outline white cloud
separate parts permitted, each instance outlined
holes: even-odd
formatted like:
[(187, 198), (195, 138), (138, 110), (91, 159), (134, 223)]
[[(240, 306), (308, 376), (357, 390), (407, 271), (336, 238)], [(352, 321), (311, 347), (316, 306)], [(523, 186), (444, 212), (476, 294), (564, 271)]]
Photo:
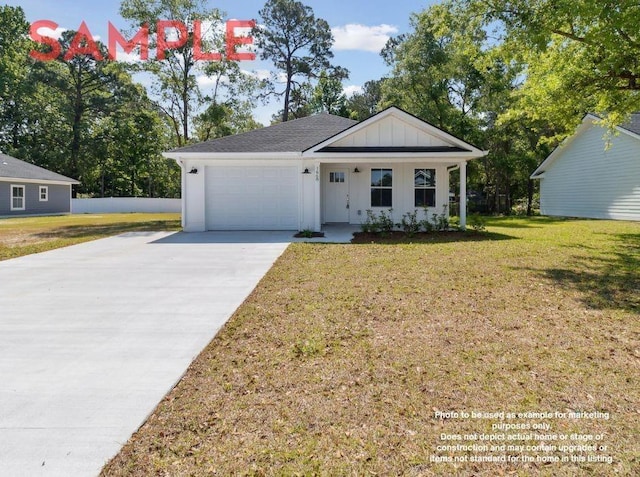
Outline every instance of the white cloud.
[(354, 85), (350, 85), (345, 87), (344, 86), (343, 92), (348, 98), (358, 93), (358, 94), (363, 92), (364, 91), (362, 87), (363, 86)]
[(348, 24), (343, 26), (332, 27), (332, 31), (335, 41), (333, 48), (336, 50), (360, 50), (378, 53), (382, 50), (391, 35), (398, 33), (398, 28), (392, 25), (384, 24), (373, 26), (368, 26), (360, 24)]
[(37, 31), (40, 35), (48, 37), (54, 38), (57, 40), (59, 40), (64, 32), (69, 30), (68, 29), (60, 27), (59, 27), (54, 30), (48, 27), (40, 27)]
[(122, 62), (130, 64), (139, 63), (142, 61), (140, 54), (134, 51), (130, 53), (123, 51), (118, 50), (116, 53), (116, 59), (118, 62)]
[[(205, 75), (201, 75), (196, 78), (196, 80), (199, 86), (203, 88), (207, 88), (214, 87), (218, 81), (218, 77), (210, 77)], [(225, 84), (229, 83), (229, 78), (223, 75), (219, 80), (221, 84)]]
[(268, 70), (264, 69), (261, 69), (257, 70), (250, 71), (246, 70), (241, 70), (244, 74), (255, 78), (261, 81), (269, 79), (271, 76), (271, 72)]

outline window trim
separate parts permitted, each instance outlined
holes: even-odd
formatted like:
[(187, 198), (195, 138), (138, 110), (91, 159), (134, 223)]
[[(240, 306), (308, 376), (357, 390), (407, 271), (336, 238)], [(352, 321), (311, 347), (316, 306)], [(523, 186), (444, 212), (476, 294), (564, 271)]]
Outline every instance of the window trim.
[[(10, 211), (26, 211), (26, 185), (10, 184)], [(22, 207), (14, 207), (14, 199), (21, 198), (22, 200)], [(14, 195), (14, 188), (22, 189), (22, 197), (18, 197)]]
[(341, 184), (346, 183), (346, 173), (343, 171), (330, 171), (329, 176), (329, 183), (337, 183)]
[[(43, 185), (39, 186), (38, 192), (39, 202), (48, 202), (49, 194), (49, 187), (47, 186), (41, 186)], [(44, 192), (44, 199), (43, 196), (43, 190)]]
[[(373, 180), (370, 180), (370, 204), (371, 208), (393, 208), (393, 179), (394, 169), (391, 167), (376, 167), (370, 169), (370, 179), (372, 179), (372, 175), (374, 171), (391, 171), (391, 186), (382, 186), (384, 185), (375, 186), (372, 184)], [(391, 190), (391, 204), (387, 205), (378, 205), (374, 206), (371, 200), (371, 194), (375, 190)], [(384, 173), (383, 175), (380, 177), (384, 177)]]
[[(414, 168), (414, 208), (423, 208), (425, 207), (430, 208), (434, 208), (437, 200), (436, 196), (437, 192), (437, 170), (434, 168), (426, 167)], [(415, 192), (418, 190), (434, 190), (434, 205), (417, 205), (416, 202)], [(433, 180), (434, 186), (416, 186), (415, 181), (416, 171), (426, 171), (429, 170), (433, 171)]]

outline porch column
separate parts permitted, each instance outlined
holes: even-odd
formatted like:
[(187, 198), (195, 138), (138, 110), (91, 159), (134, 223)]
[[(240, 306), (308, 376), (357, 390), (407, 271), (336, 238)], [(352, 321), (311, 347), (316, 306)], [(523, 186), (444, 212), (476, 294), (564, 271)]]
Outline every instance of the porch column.
[(460, 164), (460, 189), (459, 194), (460, 200), (459, 209), (460, 227), (464, 230), (466, 230), (467, 203), (467, 189), (466, 185), (467, 179), (467, 162), (463, 160)]
[(314, 166), (315, 182), (314, 180), (315, 200), (315, 212), (314, 231), (319, 232), (321, 231), (321, 176), (320, 163), (315, 163)]

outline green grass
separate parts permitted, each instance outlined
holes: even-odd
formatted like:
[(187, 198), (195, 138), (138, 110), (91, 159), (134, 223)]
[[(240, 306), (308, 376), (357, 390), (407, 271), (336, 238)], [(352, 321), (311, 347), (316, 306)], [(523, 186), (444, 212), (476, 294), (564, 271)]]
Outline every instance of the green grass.
[[(423, 243), (342, 245), (292, 244), (250, 296), (121, 452), (103, 470), (102, 475), (400, 475), (523, 476), (640, 475), (640, 392), (637, 373), (640, 368), (640, 224), (627, 222), (509, 218), (489, 219), (486, 239)], [(486, 433), (497, 420), (436, 419), (435, 411), (497, 412), (597, 411), (610, 413), (610, 420), (517, 420), (523, 423), (550, 423), (554, 433), (604, 434), (605, 454), (613, 457), (613, 463), (519, 464), (483, 463), (431, 463), (430, 455), (450, 455), (436, 450), (441, 434)]]
[(92, 215), (80, 215), (51, 216), (43, 217), (25, 217), (0, 219), (0, 261), (34, 253), (42, 252), (75, 244), (128, 232), (137, 231), (180, 230), (180, 218), (178, 214), (114, 214)]

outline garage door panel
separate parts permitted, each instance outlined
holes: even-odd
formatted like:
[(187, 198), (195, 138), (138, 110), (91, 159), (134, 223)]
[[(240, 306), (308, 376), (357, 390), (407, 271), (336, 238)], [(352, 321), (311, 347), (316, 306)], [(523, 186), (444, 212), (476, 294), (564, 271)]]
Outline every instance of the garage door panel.
[(298, 168), (294, 166), (246, 167), (221, 167), (207, 166), (206, 171), (206, 199), (207, 230), (296, 230), (298, 226)]

